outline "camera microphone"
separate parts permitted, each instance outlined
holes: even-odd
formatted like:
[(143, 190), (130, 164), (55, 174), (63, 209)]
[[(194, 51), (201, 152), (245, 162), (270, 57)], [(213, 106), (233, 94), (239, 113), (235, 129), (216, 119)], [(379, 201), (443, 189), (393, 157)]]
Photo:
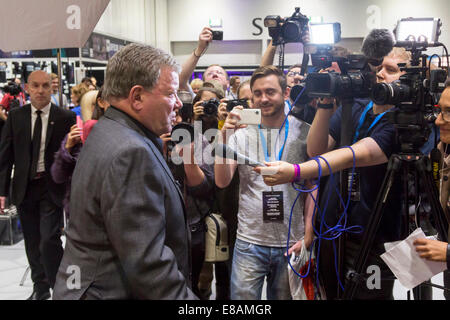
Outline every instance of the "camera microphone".
[(257, 161), (251, 159), (237, 152), (228, 146), (223, 144), (217, 144), (215, 148), (214, 149), (215, 155), (224, 158), (235, 160), (240, 164), (245, 164), (253, 167), (260, 166), (265, 167), (265, 165)]
[(370, 64), (375, 67), (381, 65), (385, 56), (387, 56), (392, 50), (396, 42), (393, 34), (390, 30), (386, 29), (373, 29), (365, 38), (363, 42), (362, 49), (363, 54), (368, 58)]

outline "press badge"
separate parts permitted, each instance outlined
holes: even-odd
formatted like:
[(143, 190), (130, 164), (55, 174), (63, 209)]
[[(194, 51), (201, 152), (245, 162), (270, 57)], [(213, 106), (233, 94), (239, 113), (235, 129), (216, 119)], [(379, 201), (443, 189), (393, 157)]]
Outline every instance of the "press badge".
[[(350, 193), (351, 191), (351, 201), (360, 201), (360, 174), (356, 169), (353, 175), (349, 172), (348, 179), (348, 183), (349, 187), (351, 182), (352, 183), (351, 186)], [(353, 177), (353, 184), (352, 182), (352, 176)]]
[(267, 191), (263, 193), (263, 221), (284, 221), (283, 195), (283, 191)]

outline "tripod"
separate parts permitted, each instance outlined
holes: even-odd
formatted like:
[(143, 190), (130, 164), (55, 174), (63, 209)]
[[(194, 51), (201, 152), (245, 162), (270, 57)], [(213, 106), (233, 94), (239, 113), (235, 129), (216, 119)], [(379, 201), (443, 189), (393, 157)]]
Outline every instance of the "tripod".
[[(415, 181), (420, 181), (424, 185), (424, 189), (431, 208), (431, 212), (436, 229), (441, 237), (442, 241), (448, 242), (447, 235), (448, 225), (450, 217), (446, 217), (439, 201), (438, 192), (435, 184), (433, 180), (431, 164), (429, 158), (419, 153), (414, 154), (410, 153), (401, 153), (399, 154), (394, 154), (390, 157), (386, 174), (380, 191), (377, 197), (377, 201), (375, 207), (367, 225), (363, 238), (360, 250), (354, 265), (354, 270), (350, 270), (347, 276), (348, 281), (343, 296), (344, 299), (352, 299), (362, 279), (362, 273), (365, 268), (370, 249), (371, 249), (383, 214), (392, 185), (395, 183), (395, 175), (403, 170), (402, 174), (404, 190), (404, 210), (406, 211), (408, 207), (408, 195), (407, 191), (408, 187), (408, 174), (411, 168), (416, 178)], [(407, 233), (408, 223), (403, 226), (403, 234)], [(416, 184), (416, 193), (420, 187)], [(405, 219), (410, 218), (407, 213)]]

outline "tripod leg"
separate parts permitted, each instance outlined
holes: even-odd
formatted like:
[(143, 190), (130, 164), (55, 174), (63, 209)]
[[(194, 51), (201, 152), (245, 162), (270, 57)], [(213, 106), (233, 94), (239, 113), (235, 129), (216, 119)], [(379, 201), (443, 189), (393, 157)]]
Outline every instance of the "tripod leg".
[(351, 298), (352, 300), (358, 286), (358, 282), (361, 278), (362, 272), (366, 264), (369, 252), (372, 247), (375, 236), (380, 224), (388, 196), (392, 185), (394, 181), (395, 174), (399, 167), (400, 162), (398, 157), (394, 155), (389, 161), (386, 175), (379, 193), (377, 197), (376, 205), (365, 229), (361, 247), (360, 248), (359, 253), (355, 261), (354, 267), (354, 271), (349, 273), (349, 280), (344, 291), (343, 298), (347, 300)]

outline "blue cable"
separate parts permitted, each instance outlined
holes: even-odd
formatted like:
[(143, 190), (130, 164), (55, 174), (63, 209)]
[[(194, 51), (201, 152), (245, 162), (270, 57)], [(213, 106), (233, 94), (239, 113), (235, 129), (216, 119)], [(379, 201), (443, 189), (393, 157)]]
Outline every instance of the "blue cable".
[[(347, 202), (346, 205), (336, 185), (335, 189), (344, 208), (344, 210), (340, 218), (335, 226), (331, 227), (326, 224), (324, 217), (331, 196), (331, 192), (329, 192), (323, 209), (320, 209), (318, 205), (317, 200), (311, 193), (316, 190), (320, 191), (319, 183), (322, 176), (322, 167), (320, 163), (320, 159), (324, 160), (329, 169), (330, 183), (334, 181), (334, 175), (327, 160), (321, 156), (315, 157), (311, 159), (316, 161), (318, 165), (318, 175), (316, 187), (308, 190), (306, 189), (297, 188), (293, 182), (292, 187), (299, 192), (291, 208), (288, 232), (286, 253), (289, 266), (298, 277), (305, 278), (309, 275), (311, 263), (308, 264), (308, 268), (305, 275), (302, 275), (297, 272), (290, 263), (289, 252), (290, 233), (292, 220), (293, 210), (298, 199), (301, 193), (309, 193), (315, 205), (313, 212), (312, 223), (314, 220), (317, 212), (321, 218), (319, 232), (315, 227), (313, 222), (312, 224), (314, 233), (316, 237), (310, 247), (313, 248), (316, 241), (318, 241), (318, 247), (316, 261), (316, 285), (319, 289), (319, 280), (318, 276), (321, 241), (324, 240), (333, 240), (333, 247), (335, 266), (335, 270), (340, 287), (344, 292), (344, 288), (340, 280), (337, 268), (335, 239), (341, 236), (344, 232), (353, 233), (362, 233), (363, 227), (358, 225), (347, 227), (347, 211), (350, 204), (351, 194), (351, 187), (353, 183), (354, 174), (356, 166), (356, 156), (354, 151), (351, 147), (347, 146), (341, 148), (349, 148), (353, 154), (353, 164), (348, 194)], [(309, 261), (311, 261), (313, 249), (310, 251)], [(323, 232), (323, 227), (325, 227), (327, 231)], [(342, 219), (344, 219), (344, 223), (342, 225)], [(331, 236), (326, 237), (329, 233)]]

